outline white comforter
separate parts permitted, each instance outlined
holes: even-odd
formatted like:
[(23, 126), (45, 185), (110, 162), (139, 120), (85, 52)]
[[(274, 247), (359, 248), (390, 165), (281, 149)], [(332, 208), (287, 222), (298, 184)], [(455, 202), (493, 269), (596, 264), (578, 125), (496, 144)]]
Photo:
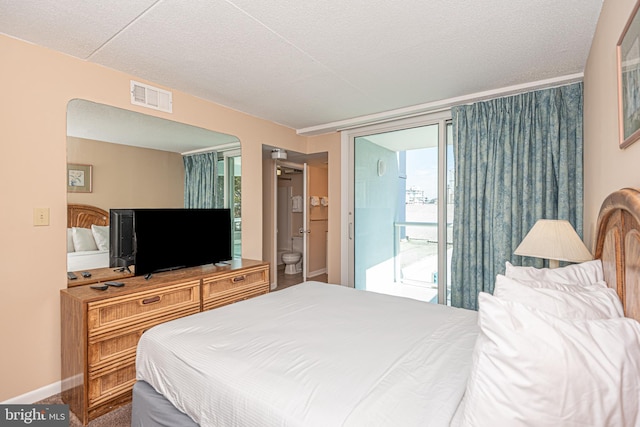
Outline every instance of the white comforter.
[(139, 342), (137, 358), (137, 379), (147, 382), (201, 426), (448, 426), (463, 396), (477, 330), (475, 312), (314, 282), (308, 282), (287, 289), (159, 325), (146, 332)]
[(98, 250), (96, 251), (85, 251), (71, 252), (67, 253), (67, 271), (81, 271), (100, 268), (109, 267), (109, 250), (104, 250), (102, 251)]

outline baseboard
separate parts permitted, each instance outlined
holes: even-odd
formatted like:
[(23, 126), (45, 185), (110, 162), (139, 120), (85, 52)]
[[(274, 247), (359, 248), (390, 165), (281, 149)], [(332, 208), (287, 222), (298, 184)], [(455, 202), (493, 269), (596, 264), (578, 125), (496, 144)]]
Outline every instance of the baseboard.
[(325, 268), (311, 272), (309, 272), (307, 277), (310, 278), (323, 274), (325, 274), (327, 273), (327, 269)]
[(54, 383), (15, 397), (2, 402), (2, 404), (32, 404), (39, 401), (43, 400), (51, 396), (61, 393), (61, 381), (59, 381)]

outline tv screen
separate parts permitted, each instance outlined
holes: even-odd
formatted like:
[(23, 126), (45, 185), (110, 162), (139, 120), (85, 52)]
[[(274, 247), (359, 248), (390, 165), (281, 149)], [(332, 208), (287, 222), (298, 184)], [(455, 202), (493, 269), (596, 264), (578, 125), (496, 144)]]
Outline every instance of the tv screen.
[(231, 244), (231, 214), (230, 209), (135, 209), (133, 222), (135, 245), (135, 274), (140, 275), (174, 269), (215, 263), (232, 259)]

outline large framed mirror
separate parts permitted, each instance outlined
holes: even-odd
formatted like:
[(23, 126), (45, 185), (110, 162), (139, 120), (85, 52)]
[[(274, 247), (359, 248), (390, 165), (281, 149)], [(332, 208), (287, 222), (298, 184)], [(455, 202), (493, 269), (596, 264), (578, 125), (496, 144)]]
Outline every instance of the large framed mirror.
[[(68, 191), (67, 270), (75, 273), (87, 271), (99, 275), (109, 268), (108, 240), (108, 217), (110, 209), (153, 208), (185, 208), (185, 157), (215, 152), (216, 164), (216, 207), (231, 208), (233, 224), (233, 256), (241, 257), (241, 232), (240, 191), (241, 173), (240, 140), (234, 136), (85, 100), (76, 99), (69, 102), (67, 108), (67, 159), (68, 169), (73, 171), (73, 177), (91, 191)], [(90, 175), (78, 177), (78, 172), (91, 171)], [(83, 282), (69, 280), (69, 286)]]

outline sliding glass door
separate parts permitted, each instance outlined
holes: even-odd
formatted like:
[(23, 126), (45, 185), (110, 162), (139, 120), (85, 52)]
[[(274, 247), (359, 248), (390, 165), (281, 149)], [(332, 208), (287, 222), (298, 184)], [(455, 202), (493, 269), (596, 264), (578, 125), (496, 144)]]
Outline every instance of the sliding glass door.
[(358, 289), (408, 297), (425, 301), (446, 303), (448, 298), (447, 283), (452, 242), (451, 229), (453, 210), (453, 155), (450, 141), (447, 137), (448, 122), (445, 116), (428, 121), (401, 123), (359, 132), (350, 138), (353, 169), (350, 218), (349, 217), (352, 284)]
[(241, 232), (242, 228), (241, 221), (241, 157), (240, 150), (222, 152), (218, 154), (218, 187), (217, 192), (219, 205), (231, 209), (232, 223), (232, 253), (234, 259), (241, 259)]

